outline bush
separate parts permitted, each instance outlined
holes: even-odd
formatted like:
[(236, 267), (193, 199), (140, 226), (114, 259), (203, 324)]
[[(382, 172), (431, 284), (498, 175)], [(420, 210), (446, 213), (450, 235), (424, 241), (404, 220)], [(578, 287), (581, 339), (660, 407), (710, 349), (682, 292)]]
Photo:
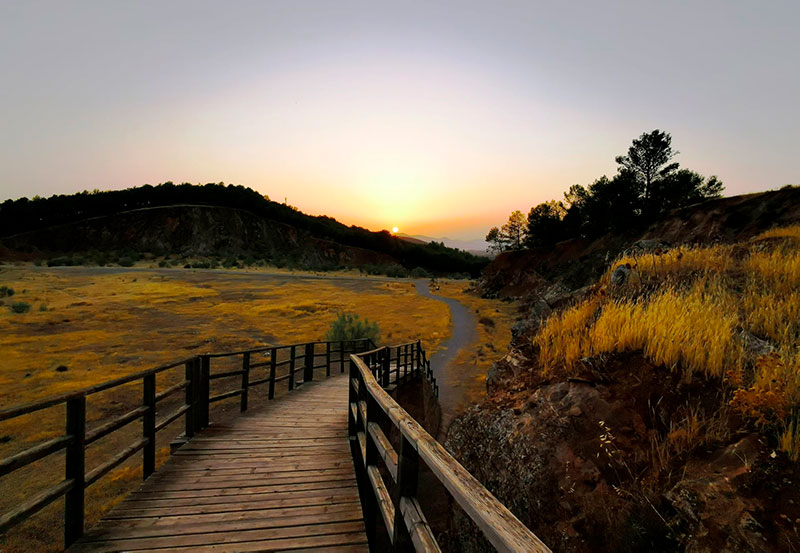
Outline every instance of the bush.
[(411, 270), (410, 275), (414, 278), (431, 278), (432, 274), (423, 268), (421, 267), (417, 267)]
[(4, 285), (5, 286), (0, 286), (0, 298), (5, 297), (11, 297), (15, 294), (15, 290), (12, 288), (8, 287)]
[(47, 266), (50, 267), (66, 266), (70, 266), (74, 265), (72, 257), (68, 256), (61, 256), (63, 257), (58, 257), (47, 260)]
[(41, 304), (39, 310), (40, 312), (44, 312), (48, 311), (48, 308), (46, 304)]
[(29, 312), (31, 308), (31, 304), (24, 302), (16, 302), (12, 303), (10, 307), (12, 312), (20, 314)]
[(119, 266), (126, 267), (131, 267), (133, 266), (135, 262), (133, 258), (126, 256), (124, 257), (120, 257), (117, 262)]
[(359, 314), (340, 312), (337, 317), (332, 323), (328, 331), (325, 336), (325, 340), (332, 341), (344, 341), (360, 339), (370, 339), (377, 345), (380, 340), (380, 332), (378, 324), (367, 319), (360, 320)]

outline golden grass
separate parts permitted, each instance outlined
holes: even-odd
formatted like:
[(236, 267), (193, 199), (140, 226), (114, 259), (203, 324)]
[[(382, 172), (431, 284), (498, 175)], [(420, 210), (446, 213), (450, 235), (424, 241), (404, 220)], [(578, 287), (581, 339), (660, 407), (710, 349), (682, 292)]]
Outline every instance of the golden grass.
[[(615, 266), (628, 264), (639, 273), (649, 275), (665, 275), (678, 272), (684, 273), (693, 272), (722, 272), (730, 269), (733, 263), (730, 246), (699, 247), (681, 246), (667, 251), (656, 253), (645, 253), (636, 256), (632, 255), (623, 256), (616, 262)], [(606, 275), (606, 283), (610, 274)]]
[(608, 301), (599, 308), (597, 299), (584, 302), (562, 312), (550, 319), (534, 339), (539, 349), (539, 361), (546, 371), (559, 366), (572, 371), (580, 358), (611, 352), (643, 350), (646, 356), (654, 362), (673, 368), (680, 366), (690, 372), (697, 371), (720, 377), (724, 371), (724, 362), (731, 349), (736, 321), (735, 317), (728, 314), (719, 302), (711, 302), (702, 287), (696, 285), (687, 294), (668, 288), (646, 299), (632, 301), (623, 299)]
[[(86, 387), (147, 368), (204, 352), (232, 351), (265, 344), (285, 344), (321, 339), (339, 310), (355, 312), (380, 324), (382, 342), (392, 344), (420, 339), (429, 352), (435, 351), (449, 334), (450, 320), (446, 304), (418, 296), (412, 282), (357, 279), (297, 279), (285, 274), (268, 279), (257, 273), (209, 271), (175, 271), (168, 274), (143, 271), (131, 272), (85, 269), (53, 270), (0, 266), (0, 283), (16, 289), (15, 301), (27, 301), (35, 306), (30, 313), (19, 315), (0, 305), (0, 385), (4, 391), (0, 399), (0, 408)], [(11, 440), (0, 444), (0, 457), (11, 455), (39, 441), (63, 434), (63, 406), (0, 423), (0, 438), (7, 436)], [(12, 531), (0, 547), (5, 552), (57, 551), (62, 539), (60, 501)], [(0, 512), (6, 512), (24, 498), (63, 478), (63, 457), (57, 456), (0, 480)], [(95, 484), (87, 501), (87, 520), (94, 521), (137, 481), (139, 457), (135, 455), (130, 464)], [(89, 429), (130, 409), (142, 397), (139, 383), (90, 397), (87, 409)], [(133, 425), (90, 447), (87, 468), (91, 468), (134, 440), (137, 430)], [(158, 376), (159, 391), (179, 378), (180, 369)], [(69, 368), (65, 373), (54, 370), (61, 364)], [(48, 311), (38, 311), (40, 303), (48, 304)]]
[(792, 238), (800, 241), (800, 225), (793, 225), (791, 226), (774, 228), (764, 232), (757, 236), (756, 240), (775, 238)]

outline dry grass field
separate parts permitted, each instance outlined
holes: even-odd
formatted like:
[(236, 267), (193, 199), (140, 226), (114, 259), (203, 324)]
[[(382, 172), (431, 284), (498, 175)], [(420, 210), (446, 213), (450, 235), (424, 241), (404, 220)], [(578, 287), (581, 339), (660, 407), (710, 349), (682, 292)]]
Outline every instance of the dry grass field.
[[(435, 351), (450, 332), (449, 311), (443, 303), (416, 295), (413, 282), (348, 278), (299, 278), (295, 275), (193, 270), (130, 270), (74, 268), (45, 269), (7, 266), (0, 267), (0, 285), (14, 289), (14, 296), (1, 299), (0, 312), (0, 409), (85, 387), (199, 353), (232, 351), (267, 344), (287, 344), (321, 339), (339, 310), (354, 312), (380, 324), (382, 343), (397, 343), (420, 339), (429, 352)], [(62, 503), (60, 499), (0, 540), (0, 550), (6, 553), (59, 551), (62, 541)], [(0, 459), (64, 432), (64, 411), (62, 405), (0, 424)], [(53, 455), (0, 480), (0, 512), (6, 512), (23, 499), (63, 479), (63, 455)], [(91, 524), (140, 481), (140, 456), (136, 456), (89, 488), (87, 495), (87, 524)], [(89, 397), (86, 424), (90, 429), (129, 410), (141, 400), (141, 385), (135, 383)], [(141, 425), (136, 423), (91, 445), (87, 453), (87, 470), (92, 468), (135, 440)], [(159, 435), (159, 455), (162, 462), (167, 457), (169, 440), (182, 430), (178, 421)], [(159, 390), (180, 378), (179, 370), (159, 375)], [(21, 301), (31, 306), (27, 313), (15, 313), (11, 304)], [(267, 389), (251, 390), (251, 405), (256, 405)]]

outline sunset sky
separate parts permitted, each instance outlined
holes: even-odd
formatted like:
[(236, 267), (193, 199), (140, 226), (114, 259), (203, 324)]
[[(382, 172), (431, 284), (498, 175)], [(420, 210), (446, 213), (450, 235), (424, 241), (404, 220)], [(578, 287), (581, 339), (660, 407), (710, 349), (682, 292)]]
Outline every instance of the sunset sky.
[(401, 232), (458, 238), (479, 238), (510, 213), (559, 196), (570, 185), (615, 172), (614, 155), (624, 153), (633, 138), (656, 127), (671, 132), (681, 165), (722, 179), (729, 195), (800, 183), (798, 159), (800, 155), (800, 4), (796, 1), (576, 2), (478, 2), (146, 1), (50, 2), (0, 0), (0, 200), (162, 182), (226, 182), (244, 185), (309, 212), (376, 229), (399, 227)]

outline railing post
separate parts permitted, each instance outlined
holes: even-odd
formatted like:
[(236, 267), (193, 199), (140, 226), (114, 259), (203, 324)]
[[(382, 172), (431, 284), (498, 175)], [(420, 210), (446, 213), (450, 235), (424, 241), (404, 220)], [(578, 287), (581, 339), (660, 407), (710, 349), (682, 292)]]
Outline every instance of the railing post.
[(143, 438), (147, 440), (142, 451), (142, 461), (143, 479), (147, 479), (155, 470), (156, 442), (156, 433), (155, 429), (156, 421), (156, 374), (148, 374), (143, 379), (143, 390), (142, 405), (148, 409), (143, 415), (142, 420), (142, 428)]
[(345, 354), (344, 341), (340, 341), (339, 343), (340, 355), (340, 368), (342, 375), (345, 371)]
[(304, 383), (313, 381), (313, 376), (315, 353), (315, 345), (313, 342), (305, 344), (304, 365), (303, 379)]
[(65, 479), (74, 481), (72, 488), (65, 494), (65, 548), (70, 546), (83, 535), (84, 527), (85, 458), (86, 396), (81, 396), (67, 401), (66, 408), (66, 433), (72, 436), (72, 440), (66, 448)]
[(248, 407), (249, 372), (250, 370), (250, 352), (245, 352), (243, 355), (241, 388), (242, 392), (241, 394), (240, 411), (245, 412)]
[(210, 374), (210, 359), (208, 355), (203, 355), (201, 358), (201, 393), (200, 400), (201, 404), (200, 417), (200, 422), (201, 428), (206, 428), (209, 424)]
[[(403, 376), (404, 382), (407, 375), (410, 361), (410, 355), (409, 346), (407, 343), (404, 347), (404, 361)], [(399, 374), (398, 377), (399, 380)]]
[(398, 346), (396, 349), (396, 367), (395, 371), (397, 376), (398, 383), (399, 382), (400, 376), (400, 372), (402, 361), (401, 350), (402, 352), (402, 346)]
[(288, 388), (290, 391), (294, 389), (294, 380), (295, 360), (296, 356), (295, 345), (292, 345), (290, 349), (290, 360), (289, 371)]
[(391, 351), (389, 347), (386, 347), (382, 353), (382, 357), (381, 361), (382, 367), (381, 374), (382, 372), (382, 379), (381, 385), (384, 387), (388, 387), (390, 384), (390, 353)]
[(415, 498), (417, 494), (419, 463), (418, 452), (406, 438), (401, 433), (398, 454), (397, 479), (393, 491), (392, 501), (395, 507), (394, 528), (394, 535), (392, 541), (392, 550), (398, 552), (414, 551), (414, 547), (400, 506), (402, 497)]
[(325, 352), (326, 360), (326, 377), (330, 377), (331, 373), (331, 345), (330, 341), (326, 341), (326, 354)]
[(188, 408), (185, 413), (184, 434), (187, 440), (194, 435), (195, 427), (196, 408), (195, 401), (195, 389), (197, 385), (196, 372), (196, 358), (185, 363), (185, 380), (189, 382), (185, 390), (185, 404)]
[(277, 352), (277, 348), (272, 347), (270, 353), (270, 367), (268, 397), (270, 400), (274, 398), (275, 389), (276, 367), (277, 359), (276, 361)]
[(365, 494), (361, 496), (364, 501), (364, 509), (363, 509), (365, 528), (369, 544), (374, 544), (376, 536), (378, 509), (378, 505), (375, 493), (369, 480), (369, 467), (376, 465), (379, 455), (377, 448), (370, 435), (369, 428), (370, 419), (375, 417), (378, 409), (372, 394), (368, 392), (364, 380), (359, 380), (359, 400), (366, 402), (366, 417), (363, 421), (363, 429), (365, 436), (366, 447), (364, 461), (364, 486)]
[(418, 372), (421, 364), (421, 354), (422, 350), (421, 346), (421, 342), (418, 338), (416, 345), (415, 364), (416, 368), (416, 372)]

